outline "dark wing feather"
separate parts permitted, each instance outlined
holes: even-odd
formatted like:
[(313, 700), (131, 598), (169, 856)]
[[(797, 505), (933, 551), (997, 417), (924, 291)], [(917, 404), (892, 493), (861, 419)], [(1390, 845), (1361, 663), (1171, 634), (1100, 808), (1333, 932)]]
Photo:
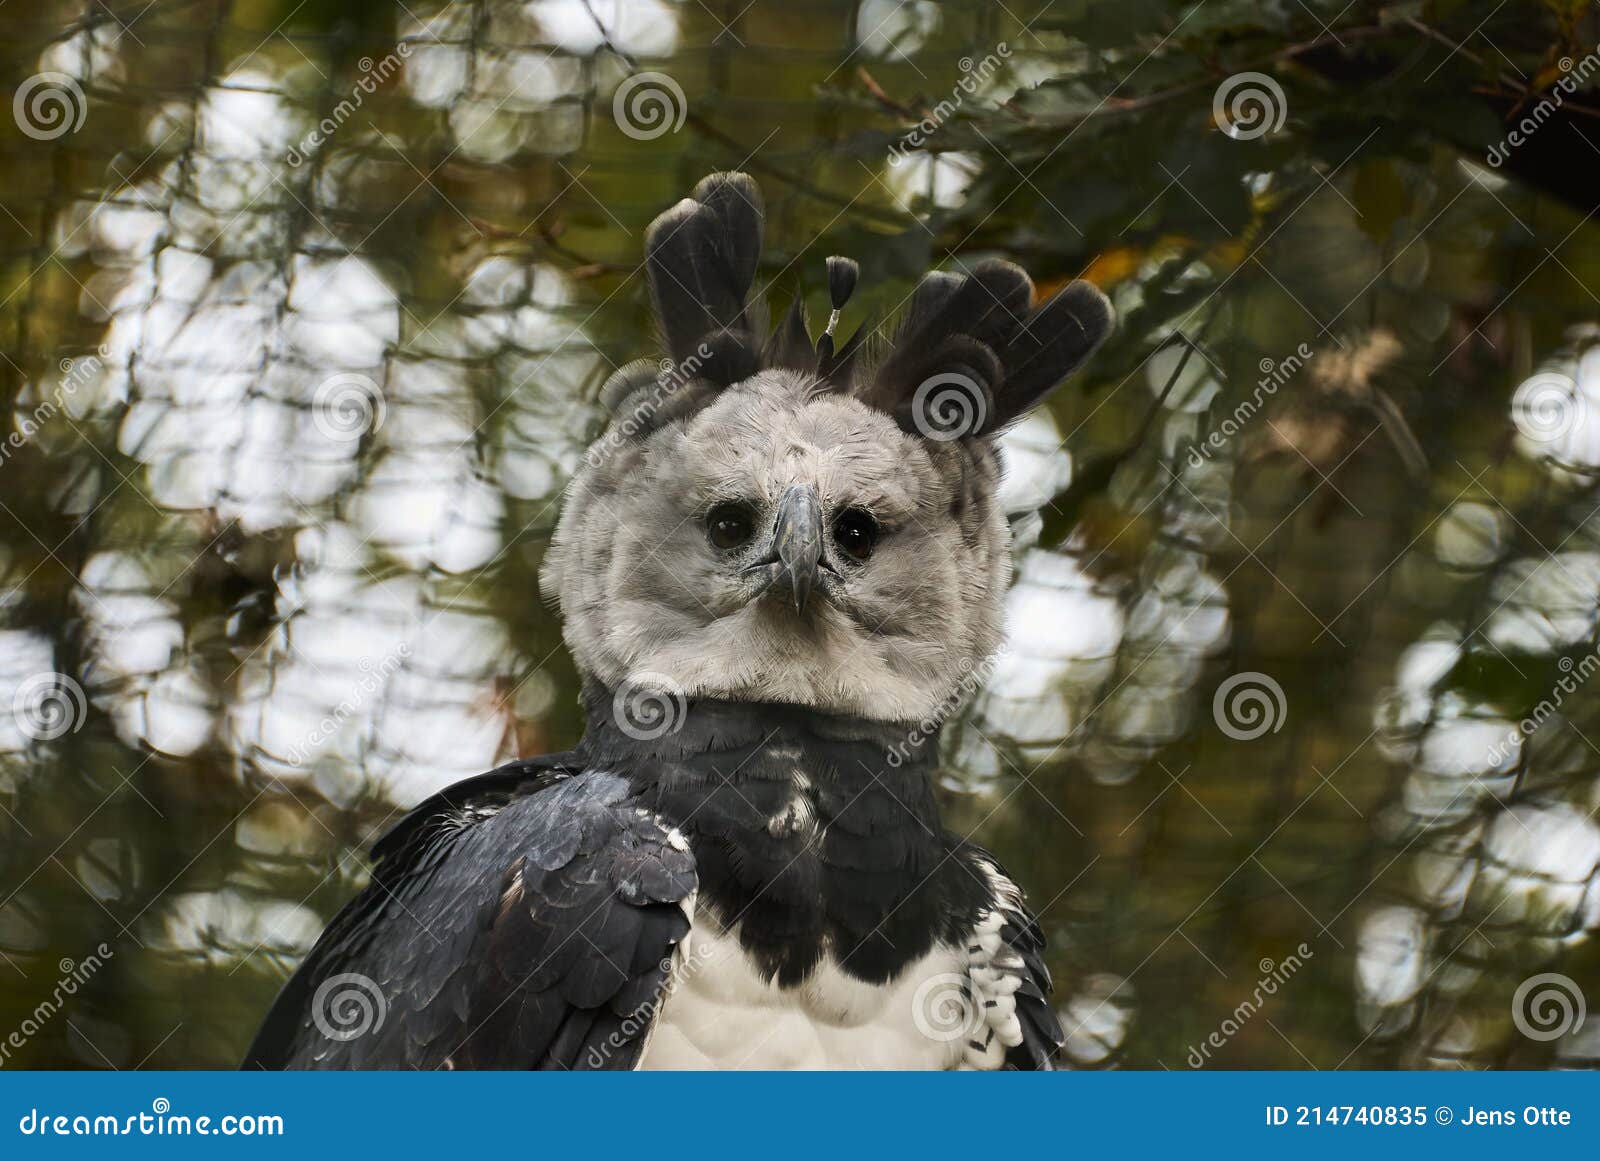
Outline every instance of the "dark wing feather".
[(1007, 1050), (1007, 1067), (1019, 1070), (1051, 1070), (1055, 1068), (1065, 1037), (1059, 1018), (1049, 1002), (1053, 984), (1044, 956), (1044, 938), (1033, 916), (1024, 909), (1005, 909), (1006, 920), (1001, 929), (1001, 941), (1020, 958), (1023, 966), (1023, 981), (1015, 996), (1016, 1012), (1022, 1032), (1022, 1043)]
[(245, 1059), (249, 1068), (628, 1068), (635, 1064), (669, 972), (673, 951), (690, 926), (684, 906), (696, 890), (695, 864), (681, 839), (670, 833), (621, 777), (602, 771), (577, 772), (557, 758), (516, 764), (452, 787), (416, 809), (377, 844), (373, 883), (338, 915), (278, 998)]

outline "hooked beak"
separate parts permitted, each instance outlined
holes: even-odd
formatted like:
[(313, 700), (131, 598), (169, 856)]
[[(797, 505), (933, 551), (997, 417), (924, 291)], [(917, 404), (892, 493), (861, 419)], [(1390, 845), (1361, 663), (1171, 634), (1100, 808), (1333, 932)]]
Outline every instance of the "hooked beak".
[(802, 612), (821, 568), (825, 568), (821, 504), (815, 488), (797, 483), (789, 488), (780, 501), (770, 548), (761, 561), (745, 571), (762, 574), (761, 592), (775, 582), (783, 582), (792, 594), (797, 612)]

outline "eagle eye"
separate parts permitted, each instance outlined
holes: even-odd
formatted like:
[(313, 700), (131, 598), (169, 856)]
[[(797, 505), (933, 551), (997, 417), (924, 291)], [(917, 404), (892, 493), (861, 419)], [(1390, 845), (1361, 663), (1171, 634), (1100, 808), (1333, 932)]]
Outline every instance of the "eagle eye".
[(724, 550), (732, 550), (744, 545), (751, 539), (755, 526), (754, 513), (749, 505), (739, 502), (723, 502), (712, 508), (706, 518), (707, 538), (714, 547)]
[(863, 561), (870, 557), (880, 535), (880, 529), (876, 520), (865, 510), (858, 508), (847, 508), (836, 517), (833, 526), (833, 537), (840, 550), (852, 560)]

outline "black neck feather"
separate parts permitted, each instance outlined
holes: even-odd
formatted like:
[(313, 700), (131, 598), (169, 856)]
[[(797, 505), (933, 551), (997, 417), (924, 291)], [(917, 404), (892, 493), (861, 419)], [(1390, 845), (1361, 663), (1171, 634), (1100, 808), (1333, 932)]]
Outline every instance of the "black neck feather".
[(651, 717), (628, 709), (628, 699), (593, 681), (585, 684), (586, 732), (577, 750), (593, 764), (625, 765), (645, 776), (656, 763), (668, 767), (689, 757), (731, 756), (733, 764), (753, 750), (800, 746), (807, 749), (819, 746), (881, 776), (892, 776), (896, 783), (911, 777), (929, 778), (938, 770), (939, 729), (926, 730), (925, 723), (896, 723), (839, 715), (793, 704), (705, 699), (677, 700), (636, 695), (637, 700), (652, 700)]
[(793, 705), (717, 701), (661, 702), (663, 716), (637, 722), (623, 700), (596, 683), (587, 687), (588, 731), (578, 750), (587, 764), (626, 773), (664, 819), (684, 832), (695, 851), (702, 907), (737, 934), (746, 951), (781, 984), (798, 984), (827, 953), (859, 979), (884, 980), (966, 925), (983, 902), (984, 888), (941, 827), (931, 777), (938, 765), (938, 732), (919, 733), (914, 723), (902, 725), (832, 715)]

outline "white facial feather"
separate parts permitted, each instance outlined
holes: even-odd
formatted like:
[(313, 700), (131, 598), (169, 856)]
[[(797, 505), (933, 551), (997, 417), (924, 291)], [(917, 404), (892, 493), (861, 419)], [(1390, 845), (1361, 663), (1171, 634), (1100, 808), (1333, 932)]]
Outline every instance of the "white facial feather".
[[(1001, 599), (1009, 579), (1008, 527), (995, 502), (997, 460), (988, 439), (938, 443), (903, 432), (889, 416), (845, 395), (819, 392), (797, 373), (770, 369), (723, 391), (699, 411), (635, 441), (607, 433), (601, 446), (613, 449), (574, 479), (541, 579), (565, 615), (565, 637), (581, 670), (611, 688), (644, 674), (669, 680), (687, 696), (786, 702), (849, 715), (909, 723), (935, 713), (969, 672), (1001, 643)], [(841, 579), (827, 597), (813, 596), (802, 614), (776, 590), (751, 600), (740, 557), (719, 551), (707, 541), (706, 514), (721, 501), (741, 501), (753, 507), (760, 535), (769, 533), (779, 499), (796, 483), (816, 488), (826, 529), (847, 506), (870, 511), (883, 531), (870, 559), (855, 565), (830, 548)]]

